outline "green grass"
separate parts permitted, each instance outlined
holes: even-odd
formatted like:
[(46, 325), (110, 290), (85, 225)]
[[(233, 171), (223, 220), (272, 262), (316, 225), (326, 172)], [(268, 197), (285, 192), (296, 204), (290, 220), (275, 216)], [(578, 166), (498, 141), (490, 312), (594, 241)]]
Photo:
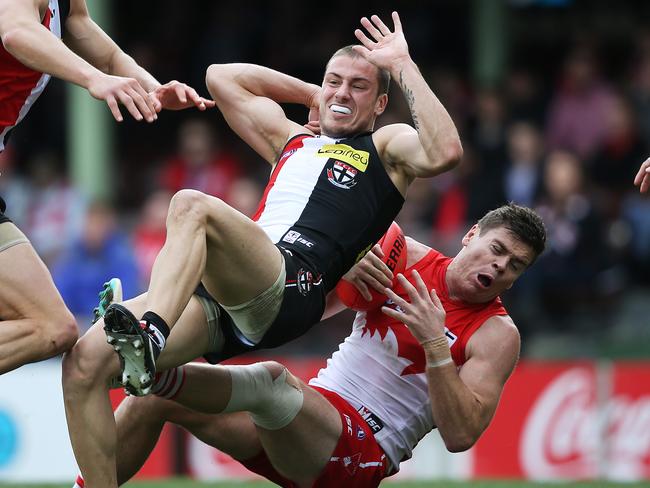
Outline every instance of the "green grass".
[[(650, 488), (650, 482), (628, 483), (618, 483), (601, 481), (585, 482), (571, 482), (541, 483), (521, 481), (480, 481), (464, 482), (442, 481), (420, 482), (387, 482), (381, 485), (390, 488), (561, 488), (565, 487), (588, 488)], [(267, 482), (244, 482), (240, 483), (234, 482), (225, 483), (207, 482), (200, 482), (180, 478), (167, 481), (143, 482), (132, 482), (125, 486), (137, 488), (260, 488), (276, 486)], [(5, 488), (70, 488), (71, 484), (12, 484), (0, 483), (0, 487)]]

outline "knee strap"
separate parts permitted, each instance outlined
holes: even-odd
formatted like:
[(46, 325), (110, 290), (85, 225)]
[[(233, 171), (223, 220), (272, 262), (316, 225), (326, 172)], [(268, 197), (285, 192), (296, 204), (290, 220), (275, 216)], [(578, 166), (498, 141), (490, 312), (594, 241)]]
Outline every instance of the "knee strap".
[(249, 411), (253, 422), (260, 427), (269, 430), (278, 430), (289, 424), (297, 415), (302, 407), (303, 401), (303, 393), (301, 389), (288, 383), (287, 378), (288, 374), (286, 367), (274, 381), (269, 370), (262, 364), (254, 364), (245, 366), (228, 366), (232, 381), (232, 391), (230, 400), (224, 412)]

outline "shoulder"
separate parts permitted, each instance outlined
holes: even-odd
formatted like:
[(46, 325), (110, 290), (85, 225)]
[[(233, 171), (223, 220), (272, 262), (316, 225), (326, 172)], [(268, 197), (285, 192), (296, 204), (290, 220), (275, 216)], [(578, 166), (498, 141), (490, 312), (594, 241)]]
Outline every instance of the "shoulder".
[(508, 361), (513, 361), (513, 366), (519, 356), (521, 341), (519, 331), (510, 316), (506, 315), (496, 315), (488, 318), (472, 335), (468, 341), (466, 348), (466, 355), (467, 359), (478, 356), (483, 356), (500, 357)]
[(380, 128), (373, 133), (373, 141), (380, 155), (383, 155), (387, 153), (387, 149), (391, 143), (397, 138), (405, 136), (416, 135), (417, 137), (417, 133), (413, 127), (405, 123), (397, 123), (384, 126)]
[(410, 267), (414, 265), (426, 256), (432, 249), (432, 248), (408, 236), (405, 236), (406, 240), (407, 260), (406, 267)]

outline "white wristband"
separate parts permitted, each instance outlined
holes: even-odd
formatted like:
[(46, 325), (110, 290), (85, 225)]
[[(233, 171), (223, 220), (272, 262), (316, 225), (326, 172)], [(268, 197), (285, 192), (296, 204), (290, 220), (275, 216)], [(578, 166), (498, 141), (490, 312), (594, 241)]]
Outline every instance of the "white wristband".
[(452, 357), (448, 357), (446, 358), (438, 361), (432, 362), (427, 362), (426, 366), (429, 368), (436, 368), (453, 362), (453, 361)]

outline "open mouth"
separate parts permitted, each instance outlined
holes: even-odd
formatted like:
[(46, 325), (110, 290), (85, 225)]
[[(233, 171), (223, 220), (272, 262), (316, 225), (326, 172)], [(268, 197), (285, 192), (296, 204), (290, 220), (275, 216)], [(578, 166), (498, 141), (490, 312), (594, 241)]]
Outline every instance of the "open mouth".
[(491, 284), (493, 280), (491, 276), (484, 274), (479, 273), (478, 276), (478, 280), (480, 283), (484, 288), (488, 288)]
[(333, 104), (329, 107), (333, 112), (348, 115), (350, 115), (352, 112), (350, 108), (344, 106)]

